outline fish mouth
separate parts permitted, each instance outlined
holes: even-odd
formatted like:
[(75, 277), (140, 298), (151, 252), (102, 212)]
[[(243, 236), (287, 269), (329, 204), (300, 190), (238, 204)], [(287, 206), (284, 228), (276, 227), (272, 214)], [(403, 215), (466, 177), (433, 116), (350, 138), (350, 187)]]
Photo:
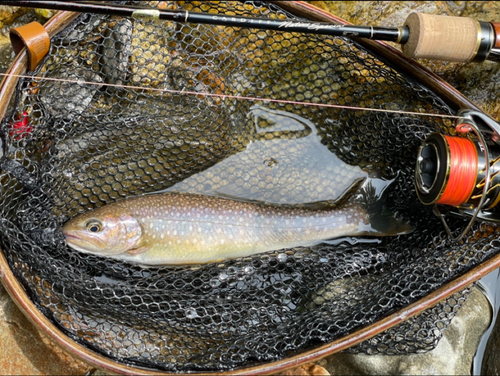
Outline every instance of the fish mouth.
[(76, 240), (80, 240), (82, 239), (77, 236), (73, 234), (64, 232), (64, 234), (67, 240), (70, 239)]
[(78, 232), (68, 231), (63, 231), (63, 233), (65, 236), (67, 243), (71, 246), (70, 242), (82, 242), (83, 240), (81, 236), (78, 236)]
[(91, 238), (79, 236), (79, 231), (62, 231), (65, 236), (66, 240), (68, 246), (73, 249), (81, 252), (93, 254), (98, 254), (98, 252), (92, 249), (95, 245), (94, 242), (101, 242), (100, 239)]

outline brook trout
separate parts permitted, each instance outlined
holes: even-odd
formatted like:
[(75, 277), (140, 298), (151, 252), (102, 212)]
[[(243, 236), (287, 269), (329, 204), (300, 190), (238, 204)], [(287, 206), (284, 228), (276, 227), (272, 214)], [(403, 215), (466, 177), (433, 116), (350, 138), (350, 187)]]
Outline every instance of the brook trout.
[(63, 232), (69, 246), (78, 251), (105, 256), (146, 265), (171, 264), (193, 264), (213, 262), (281, 249), (317, 244), (323, 240), (344, 236), (369, 235), (394, 235), (411, 231), (410, 226), (402, 224), (384, 224), (383, 232), (375, 229), (381, 226), (374, 224), (370, 215), (362, 205), (353, 203), (334, 209), (289, 208), (231, 200), (217, 197), (183, 193), (165, 193), (125, 199), (76, 216), (63, 225)]

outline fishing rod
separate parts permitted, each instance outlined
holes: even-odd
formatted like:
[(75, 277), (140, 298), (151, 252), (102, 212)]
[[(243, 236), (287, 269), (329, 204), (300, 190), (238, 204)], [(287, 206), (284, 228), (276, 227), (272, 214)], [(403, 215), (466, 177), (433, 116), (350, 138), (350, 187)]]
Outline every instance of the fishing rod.
[(191, 12), (182, 9), (176, 10), (154, 9), (128, 5), (118, 5), (92, 2), (52, 1), (41, 1), (21, 0), (19, 1), (2, 1), (2, 4), (30, 7), (37, 7), (50, 9), (91, 13), (137, 18), (149, 18), (187, 23), (196, 23), (274, 30), (284, 30), (292, 32), (303, 32), (339, 36), (353, 36), (378, 40), (398, 42), (406, 42), (408, 38), (408, 28), (392, 28), (340, 25), (323, 22), (319, 22), (246, 17), (220, 14), (213, 14), (197, 12)]
[(479, 21), (470, 18), (414, 13), (410, 14), (402, 27), (383, 27), (342, 25), (329, 23), (300, 20), (286, 20), (266, 18), (256, 18), (219, 14), (213, 14), (183, 10), (169, 10), (126, 5), (120, 5), (94, 2), (17, 0), (13, 1), (3, 0), (1, 4), (18, 6), (101, 14), (138, 18), (148, 18), (173, 21), (184, 23), (197, 23), (228, 26), (320, 34), (333, 36), (362, 38), (399, 43), (405, 56), (411, 58), (424, 58), (449, 61), (464, 62), (469, 61), (480, 62), (486, 60), (500, 61), (500, 23)]

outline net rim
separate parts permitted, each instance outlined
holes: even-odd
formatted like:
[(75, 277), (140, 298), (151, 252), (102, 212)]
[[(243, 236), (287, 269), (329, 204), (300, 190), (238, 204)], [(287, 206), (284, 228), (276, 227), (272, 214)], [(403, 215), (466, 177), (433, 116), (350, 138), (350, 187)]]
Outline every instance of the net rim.
[[(500, 267), (500, 254), (498, 254), (426, 296), (372, 324), (339, 339), (300, 354), (270, 363), (222, 372), (212, 372), (192, 373), (193, 376), (210, 374), (231, 375), (256, 375), (271, 374), (300, 366), (307, 363), (317, 361), (325, 357), (349, 348), (364, 341), (413, 317), (434, 306), (443, 300), (464, 289), (491, 272)], [(11, 270), (5, 257), (0, 248), (0, 280), (10, 296), (19, 308), (33, 324), (51, 338), (57, 345), (77, 358), (97, 368), (120, 374), (155, 375), (175, 375), (179, 373), (167, 372), (128, 366), (108, 359), (104, 356), (86, 348), (72, 340), (53, 324), (40, 312), (29, 298), (26, 292)]]

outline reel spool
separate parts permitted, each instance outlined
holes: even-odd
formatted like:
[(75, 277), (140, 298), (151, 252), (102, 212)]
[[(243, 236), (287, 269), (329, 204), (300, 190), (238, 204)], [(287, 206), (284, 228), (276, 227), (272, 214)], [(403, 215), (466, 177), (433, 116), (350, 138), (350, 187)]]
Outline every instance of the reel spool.
[(485, 210), (492, 209), (500, 202), (500, 152), (489, 147), (488, 159), (486, 159), (483, 146), (480, 141), (467, 138), (443, 135), (439, 133), (434, 133), (429, 136), (419, 150), (416, 174), (417, 195), (424, 204), (437, 204), (448, 205), (468, 209), (472, 209), (479, 206), (486, 180), (486, 164), (489, 164), (492, 180), (486, 196), (486, 200), (481, 209)]
[[(415, 178), (415, 184), (417, 195), (422, 203), (427, 205), (436, 204), (434, 212), (441, 217), (450, 237), (451, 233), (444, 220), (445, 215), (441, 214), (437, 205), (447, 205), (450, 213), (472, 217), (468, 226), (456, 240), (461, 239), (470, 228), (477, 217), (500, 223), (500, 125), (484, 114), (476, 111), (462, 110), (459, 114), (456, 129), (459, 133), (467, 134), (467, 137), (451, 136), (435, 133), (431, 134), (420, 147), (417, 160)], [(476, 137), (468, 136), (472, 132)]]

